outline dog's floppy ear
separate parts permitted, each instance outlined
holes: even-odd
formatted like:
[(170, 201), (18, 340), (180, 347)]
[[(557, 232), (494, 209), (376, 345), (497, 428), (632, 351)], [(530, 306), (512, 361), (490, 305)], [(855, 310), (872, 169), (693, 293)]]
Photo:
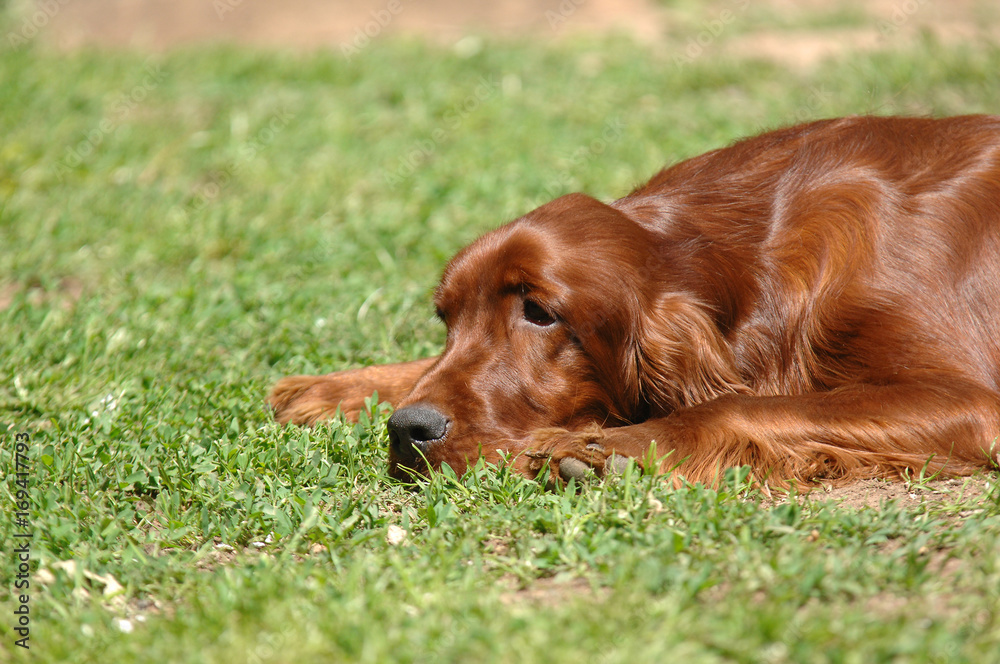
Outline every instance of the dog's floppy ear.
[(749, 393), (753, 392), (740, 380), (731, 351), (706, 309), (691, 298), (680, 294), (668, 294), (661, 297), (641, 319), (634, 349), (639, 390), (646, 401), (663, 412), (671, 412), (679, 408), (694, 405), (730, 393)]

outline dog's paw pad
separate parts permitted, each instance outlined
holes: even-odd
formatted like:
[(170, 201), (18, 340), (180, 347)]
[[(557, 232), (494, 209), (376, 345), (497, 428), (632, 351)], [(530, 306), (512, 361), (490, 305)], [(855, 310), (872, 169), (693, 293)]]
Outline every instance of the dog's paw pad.
[(569, 457), (559, 461), (559, 474), (562, 479), (567, 482), (575, 478), (578, 482), (591, 477), (595, 477), (595, 471), (589, 464), (574, 458)]
[(630, 464), (634, 463), (632, 458), (613, 453), (606, 459), (603, 473), (604, 477), (613, 477), (623, 475)]

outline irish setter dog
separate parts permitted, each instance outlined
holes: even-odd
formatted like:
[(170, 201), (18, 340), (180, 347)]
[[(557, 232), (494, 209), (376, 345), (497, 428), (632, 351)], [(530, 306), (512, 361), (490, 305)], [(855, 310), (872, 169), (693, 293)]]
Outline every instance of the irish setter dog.
[(750, 138), (669, 167), (629, 195), (608, 205), (583, 194), (565, 195), (481, 237), (450, 260), (433, 299), (448, 336), (440, 357), (279, 381), (269, 399), (279, 423), (311, 424), (338, 411), (355, 418), (372, 391), (397, 408), (388, 423), (390, 473), (401, 479), (447, 462), (459, 474), (481, 456), (533, 477), (548, 463), (554, 477), (577, 477), (584, 466), (599, 475), (615, 471), (629, 457), (645, 468), (712, 484), (725, 468), (748, 464), (767, 483), (890, 476), (919, 471), (964, 474), (1000, 464), (1000, 115), (939, 119), (853, 117), (808, 123)]

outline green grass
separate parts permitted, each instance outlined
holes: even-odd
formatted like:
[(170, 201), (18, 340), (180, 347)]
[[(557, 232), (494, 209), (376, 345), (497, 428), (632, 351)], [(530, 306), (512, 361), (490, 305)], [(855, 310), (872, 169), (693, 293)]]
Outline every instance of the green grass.
[[(734, 478), (720, 492), (697, 487), (674, 491), (661, 479), (632, 477), (579, 492), (545, 492), (538, 484), (482, 467), (460, 479), (441, 474), (414, 492), (385, 476), (384, 410), (371, 422), (282, 429), (269, 422), (263, 398), (278, 376), (432, 355), (444, 337), (430, 306), (430, 292), (447, 257), (476, 235), (562, 193), (581, 189), (606, 199), (622, 195), (663, 166), (767, 127), (810, 118), (861, 112), (950, 114), (1000, 109), (1000, 51), (981, 46), (948, 50), (929, 41), (918, 49), (847, 58), (802, 74), (764, 63), (719, 61), (707, 55), (684, 67), (623, 40), (583, 41), (554, 46), (491, 43), (470, 58), (415, 42), (380, 40), (358, 56), (265, 54), (235, 49), (183, 51), (161, 56), (101, 53), (49, 54), (30, 44), (0, 56), (0, 397), (3, 561), (0, 565), (0, 661), (91, 662), (569, 661), (798, 662), (996, 662), (1000, 646), (1000, 490), (876, 509), (838, 508), (817, 496), (801, 503), (768, 501)], [(30, 433), (31, 651), (14, 646), (15, 573), (14, 436)], [(390, 525), (407, 531), (402, 543), (387, 542)]]

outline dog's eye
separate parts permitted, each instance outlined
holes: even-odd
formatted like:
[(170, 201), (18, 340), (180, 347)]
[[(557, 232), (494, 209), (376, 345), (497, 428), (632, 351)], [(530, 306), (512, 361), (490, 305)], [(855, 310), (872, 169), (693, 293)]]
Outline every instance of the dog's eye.
[(551, 325), (556, 322), (554, 317), (550, 314), (535, 301), (528, 299), (524, 299), (523, 315), (526, 320), (535, 325), (544, 327)]
[(438, 308), (435, 312), (436, 317), (443, 323), (447, 324), (447, 318), (445, 313), (442, 309)]

